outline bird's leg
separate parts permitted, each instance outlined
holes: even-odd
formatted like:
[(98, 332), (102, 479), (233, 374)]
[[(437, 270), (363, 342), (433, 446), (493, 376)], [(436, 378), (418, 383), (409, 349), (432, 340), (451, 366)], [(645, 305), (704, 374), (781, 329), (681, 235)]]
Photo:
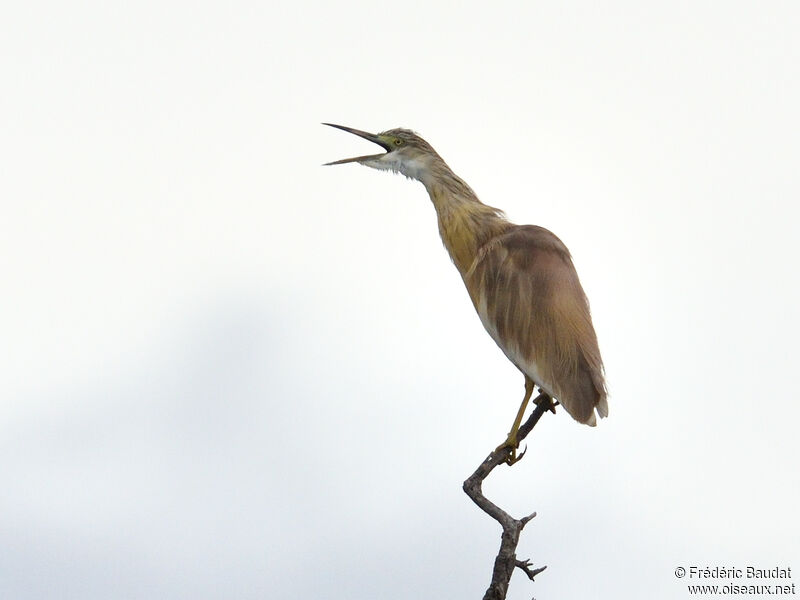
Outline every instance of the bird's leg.
[(510, 448), (511, 452), (507, 461), (510, 466), (518, 461), (522, 456), (518, 458), (515, 451), (518, 447), (517, 434), (525, 411), (534, 389), (534, 382), (526, 376), (525, 379), (525, 394), (514, 422), (507, 438), (504, 443), (497, 447), (495, 451), (505, 448)]

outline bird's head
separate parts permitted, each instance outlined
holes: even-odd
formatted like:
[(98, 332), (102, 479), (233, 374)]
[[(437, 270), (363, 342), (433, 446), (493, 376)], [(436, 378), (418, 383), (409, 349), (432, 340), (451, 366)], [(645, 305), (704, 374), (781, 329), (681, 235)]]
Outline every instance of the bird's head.
[(381, 146), (386, 152), (333, 161), (325, 165), (333, 165), (356, 162), (369, 167), (382, 170), (391, 170), (402, 174), (410, 178), (422, 181), (435, 162), (442, 160), (433, 148), (423, 139), (413, 131), (400, 128), (388, 130), (378, 134), (373, 134), (344, 126), (328, 123), (323, 124), (357, 135)]

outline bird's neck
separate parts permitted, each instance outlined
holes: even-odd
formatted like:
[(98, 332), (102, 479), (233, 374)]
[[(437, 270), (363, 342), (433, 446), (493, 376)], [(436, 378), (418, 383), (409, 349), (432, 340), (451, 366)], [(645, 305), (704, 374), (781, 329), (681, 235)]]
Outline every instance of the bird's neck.
[(507, 230), (511, 225), (500, 210), (483, 204), (469, 186), (457, 176), (443, 162), (436, 173), (428, 172), (420, 179), (427, 189), (436, 211), (441, 238), (460, 274), (464, 277), (473, 263), (481, 247), (491, 239)]

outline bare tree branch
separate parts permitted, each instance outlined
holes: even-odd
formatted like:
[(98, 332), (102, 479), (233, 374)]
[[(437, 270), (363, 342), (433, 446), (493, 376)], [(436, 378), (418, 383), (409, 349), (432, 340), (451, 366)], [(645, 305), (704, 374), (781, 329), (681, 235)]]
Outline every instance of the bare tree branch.
[(544, 571), (547, 567), (545, 566), (533, 569), (532, 568), (532, 563), (527, 559), (524, 561), (515, 560), (515, 566), (523, 570), (530, 580), (534, 581), (535, 576)]
[[(533, 568), (529, 560), (521, 561), (516, 559), (515, 552), (523, 527), (536, 516), (535, 512), (518, 520), (512, 517), (484, 496), (482, 490), (482, 482), (498, 465), (506, 463), (511, 454), (511, 448), (501, 448), (493, 451), (463, 484), (464, 491), (484, 512), (500, 523), (503, 530), (500, 549), (495, 559), (491, 583), (482, 600), (505, 600), (511, 575), (516, 567), (524, 571), (531, 581), (547, 567)], [(534, 401), (536, 406), (532, 414), (519, 429), (517, 438), (520, 442), (528, 435), (544, 413), (550, 410), (555, 411), (552, 399), (542, 392)]]

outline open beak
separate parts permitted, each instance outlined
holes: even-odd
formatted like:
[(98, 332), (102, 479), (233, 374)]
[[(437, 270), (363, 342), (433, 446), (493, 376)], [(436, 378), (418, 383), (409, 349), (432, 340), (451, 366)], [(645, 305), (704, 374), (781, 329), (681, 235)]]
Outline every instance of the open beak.
[[(391, 149), (389, 144), (376, 135), (359, 130), (343, 126), (330, 123), (322, 123), (325, 125), (333, 127), (353, 134), (361, 137), (379, 145), (386, 150), (387, 154)], [(353, 162), (361, 162), (366, 160), (379, 158), (385, 154), (381, 153), (379, 154), (367, 155), (351, 158), (343, 159), (327, 163), (324, 165), (335, 165)]]

